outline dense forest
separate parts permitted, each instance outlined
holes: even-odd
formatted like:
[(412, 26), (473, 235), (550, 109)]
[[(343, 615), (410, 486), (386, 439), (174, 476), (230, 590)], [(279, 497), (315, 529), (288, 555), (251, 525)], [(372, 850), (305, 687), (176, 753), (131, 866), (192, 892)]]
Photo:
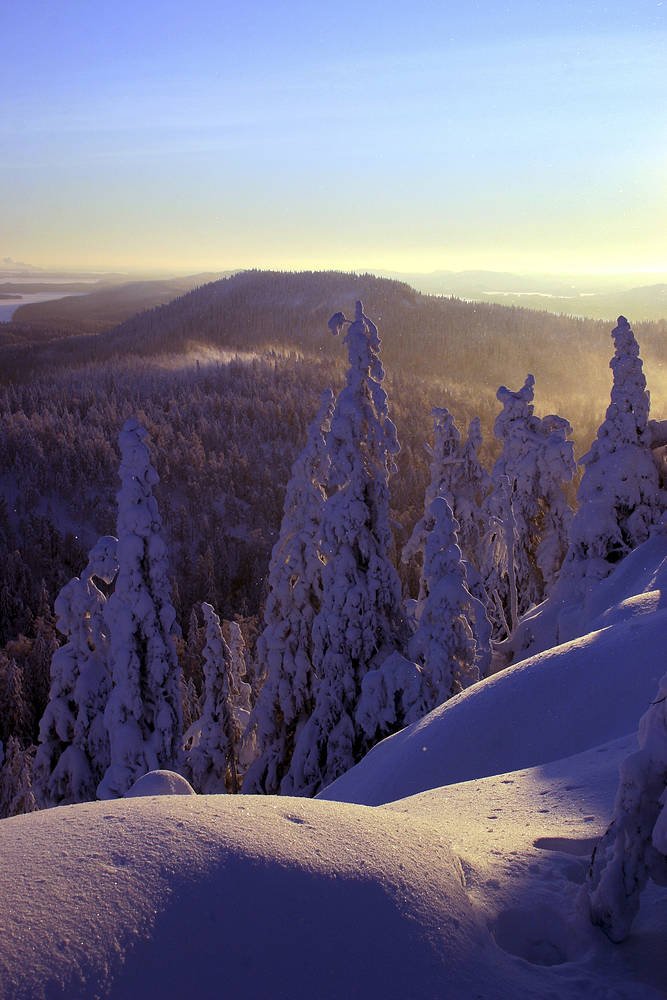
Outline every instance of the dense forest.
[[(170, 551), (173, 603), (185, 633), (194, 608), (207, 601), (227, 621), (238, 621), (252, 650), (267, 595), (269, 558), (277, 538), (290, 469), (304, 443), (323, 388), (341, 389), (347, 364), (341, 342), (326, 330), (330, 314), (362, 297), (380, 329), (390, 411), (401, 445), (390, 493), (394, 555), (400, 553), (422, 513), (431, 457), (424, 445), (433, 438), (432, 407), (448, 407), (463, 435), (472, 417), (480, 416), (483, 439), (479, 455), (490, 470), (501, 449), (491, 430), (500, 408), (495, 394), (502, 383), (519, 390), (529, 372), (535, 376), (535, 409), (540, 414), (561, 413), (572, 423), (579, 456), (588, 448), (608, 399), (610, 342), (607, 324), (510, 308), (425, 296), (396, 281), (345, 274), (247, 272), (204, 286), (96, 336), (57, 331), (38, 344), (21, 345), (21, 324), (5, 324), (15, 344), (1, 348), (3, 379), (0, 396), (0, 699), (12, 702), (8, 664), (19, 665), (29, 705), (18, 733), (9, 710), (0, 716), (0, 741), (14, 733), (25, 743), (34, 742), (48, 693), (50, 660), (59, 642), (52, 609), (55, 596), (69, 579), (79, 574), (97, 537), (114, 533), (119, 458), (117, 431), (132, 416), (147, 429), (160, 482), (157, 495)], [(636, 326), (651, 385), (663, 375), (658, 359), (665, 322)], [(396, 560), (405, 594), (416, 590), (416, 569)], [(574, 503), (576, 480), (565, 489)]]

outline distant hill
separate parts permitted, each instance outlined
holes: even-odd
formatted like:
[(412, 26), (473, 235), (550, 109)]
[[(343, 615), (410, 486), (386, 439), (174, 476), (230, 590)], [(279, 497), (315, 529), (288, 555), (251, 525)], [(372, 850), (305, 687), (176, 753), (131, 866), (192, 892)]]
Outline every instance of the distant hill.
[(468, 300), (515, 306), (559, 314), (613, 321), (621, 313), (629, 313), (634, 321), (667, 319), (667, 275), (658, 274), (647, 276), (657, 279), (649, 284), (637, 284), (638, 275), (617, 276), (613, 275), (528, 275), (489, 271), (435, 271), (428, 273), (405, 273), (384, 272), (389, 277), (405, 281), (424, 293), (458, 297)]
[[(385, 364), (392, 379), (418, 378), (469, 399), (473, 410), (481, 398), (492, 401), (499, 384), (520, 385), (529, 371), (537, 378), (537, 395), (552, 408), (581, 397), (581, 407), (588, 407), (584, 397), (608, 398), (611, 323), (557, 315), (523, 308), (420, 294), (404, 282), (374, 276), (331, 272), (277, 272), (245, 271), (192, 289), (164, 304), (140, 311), (112, 329), (97, 335), (61, 337), (23, 350), (16, 340), (0, 353), (5, 378), (22, 377), (34, 370), (50, 370), (53, 366), (101, 362), (109, 359), (182, 354), (205, 357), (205, 349), (246, 352), (296, 352), (341, 363), (342, 351), (326, 328), (330, 315), (341, 308), (350, 312), (359, 297), (380, 328)], [(173, 296), (177, 285), (136, 283), (78, 299), (64, 300), (65, 308), (77, 308), (93, 299), (111, 312), (114, 301), (125, 310), (144, 301), (144, 294)], [(661, 361), (667, 322), (634, 324), (645, 360)], [(618, 308), (632, 319), (632, 310)]]
[(192, 289), (222, 276), (219, 274), (204, 273), (194, 275), (157, 280), (125, 281), (118, 283), (117, 276), (98, 281), (93, 287), (88, 283), (77, 283), (21, 285), (8, 284), (6, 291), (35, 292), (58, 290), (87, 293), (46, 302), (32, 303), (19, 307), (14, 315), (13, 323), (21, 325), (27, 324), (41, 331), (52, 329), (76, 334), (101, 332), (111, 328), (140, 311), (164, 304)]

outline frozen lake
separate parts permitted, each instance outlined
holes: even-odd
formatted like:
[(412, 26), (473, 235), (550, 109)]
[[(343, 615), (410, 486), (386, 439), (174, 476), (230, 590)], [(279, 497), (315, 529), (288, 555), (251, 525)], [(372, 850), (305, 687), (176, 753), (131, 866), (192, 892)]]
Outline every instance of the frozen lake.
[(86, 293), (78, 293), (54, 294), (50, 292), (43, 292), (39, 293), (25, 294), (20, 298), (4, 299), (0, 298), (0, 322), (8, 322), (12, 319), (15, 312), (20, 306), (32, 303), (51, 301), (67, 297), (84, 294)]

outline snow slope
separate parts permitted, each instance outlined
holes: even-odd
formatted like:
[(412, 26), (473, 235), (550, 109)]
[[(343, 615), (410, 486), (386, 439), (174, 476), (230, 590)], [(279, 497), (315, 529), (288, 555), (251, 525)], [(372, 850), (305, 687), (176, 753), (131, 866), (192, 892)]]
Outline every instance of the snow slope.
[(664, 658), (658, 654), (667, 633), (667, 609), (660, 587), (667, 582), (667, 540), (661, 537), (637, 549), (608, 580), (603, 581), (591, 608), (593, 631), (524, 660), (466, 690), (408, 728), (379, 744), (356, 766), (319, 794), (321, 798), (376, 805), (443, 785), (525, 768), (563, 758), (636, 731), (639, 719), (654, 696), (666, 668)]
[(384, 800), (377, 809), (347, 802), (264, 796), (154, 795), (54, 809), (0, 821), (0, 1000), (52, 998), (243, 998), (438, 1000), (654, 1000), (667, 997), (667, 889), (647, 889), (631, 938), (615, 946), (589, 921), (584, 881), (592, 847), (609, 822), (620, 762), (634, 747), (636, 723), (655, 691), (663, 666), (664, 613), (653, 573), (629, 575), (604, 610), (604, 627), (489, 679), (381, 746), (325, 794)]

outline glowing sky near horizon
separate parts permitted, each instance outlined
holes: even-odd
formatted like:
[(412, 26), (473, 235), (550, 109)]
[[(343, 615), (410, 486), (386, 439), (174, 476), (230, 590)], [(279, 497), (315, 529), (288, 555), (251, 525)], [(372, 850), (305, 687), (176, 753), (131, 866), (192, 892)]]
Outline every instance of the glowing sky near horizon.
[(427, 270), (476, 268), (568, 271), (667, 270), (667, 59), (667, 3), (557, 0), (365, 2), (257, 2), (241, 5), (219, 0), (66, 0), (24, 0), (0, 5), (0, 254), (46, 267), (174, 268), (192, 270), (249, 267)]

